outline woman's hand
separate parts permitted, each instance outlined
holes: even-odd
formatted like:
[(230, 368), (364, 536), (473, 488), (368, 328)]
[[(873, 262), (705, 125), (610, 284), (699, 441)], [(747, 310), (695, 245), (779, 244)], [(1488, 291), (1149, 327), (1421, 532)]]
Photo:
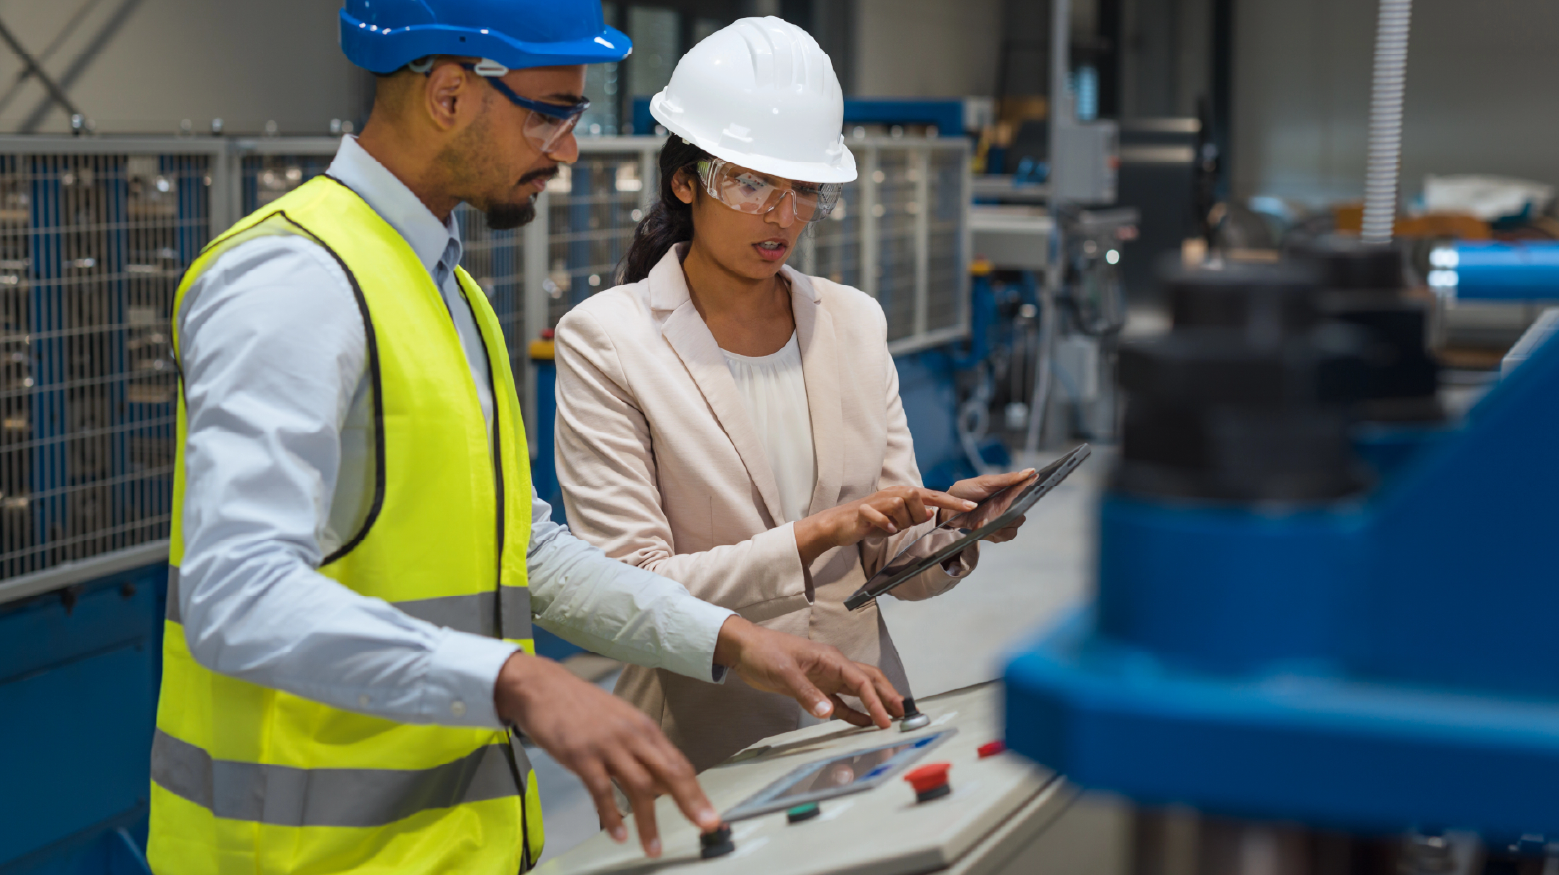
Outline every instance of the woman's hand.
[(974, 509), (976, 502), (922, 487), (899, 486), (879, 491), (866, 498), (838, 506), (798, 521), (795, 525), (797, 545), (803, 564), (809, 564), (828, 549), (856, 544), (865, 538), (889, 536), (929, 520), (934, 509), (963, 512)]
[[(1022, 471), (1003, 474), (984, 475), (957, 482), (948, 490), (952, 496), (978, 502), (1012, 485), (1023, 482), (1034, 475), (1036, 469), (1030, 468)], [(1008, 541), (1016, 537), (1018, 530), (1026, 521), (1026, 516), (1020, 516), (1012, 524), (997, 531), (982, 539), (997, 543)], [(939, 520), (945, 520), (947, 516), (939, 514)]]

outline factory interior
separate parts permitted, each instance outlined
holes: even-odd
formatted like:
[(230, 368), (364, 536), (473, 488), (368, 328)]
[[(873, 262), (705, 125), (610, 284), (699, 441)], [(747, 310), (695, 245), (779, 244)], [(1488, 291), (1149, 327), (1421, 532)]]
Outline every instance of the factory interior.
[[(1559, 569), (1559, 461), (1559, 3), (1534, 0), (0, 0), (0, 875), (401, 872), (867, 875), (1559, 875)], [(739, 228), (768, 228), (764, 243), (726, 245)]]

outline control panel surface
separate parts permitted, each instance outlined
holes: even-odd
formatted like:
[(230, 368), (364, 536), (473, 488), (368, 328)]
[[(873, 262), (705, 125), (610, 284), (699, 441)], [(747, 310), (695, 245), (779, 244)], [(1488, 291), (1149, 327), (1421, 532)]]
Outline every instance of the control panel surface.
[[(1054, 773), (1010, 753), (999, 752), (1001, 685), (990, 683), (919, 700), (919, 709), (931, 718), (929, 725), (913, 731), (860, 729), (835, 721), (771, 737), (699, 776), (712, 803), (730, 823), (733, 852), (703, 860), (699, 834), (666, 797), (658, 800), (657, 816), (665, 852), (659, 860), (647, 860), (635, 839), (619, 846), (603, 833), (538, 869), (538, 873), (698, 873), (702, 875), (739, 875), (824, 872), (857, 875), (909, 875), (953, 867), (976, 852), (991, 836), (1011, 829), (1014, 818), (1036, 821), (1057, 818), (1073, 796)], [(797, 776), (818, 776), (825, 765), (849, 764), (855, 757), (913, 746), (930, 737), (919, 756), (895, 764), (886, 778), (865, 790), (815, 802), (820, 810), (803, 818), (788, 817), (784, 807), (768, 806), (766, 813), (742, 815), (741, 807)], [(949, 792), (917, 803), (917, 789), (903, 779), (907, 768), (947, 763)]]

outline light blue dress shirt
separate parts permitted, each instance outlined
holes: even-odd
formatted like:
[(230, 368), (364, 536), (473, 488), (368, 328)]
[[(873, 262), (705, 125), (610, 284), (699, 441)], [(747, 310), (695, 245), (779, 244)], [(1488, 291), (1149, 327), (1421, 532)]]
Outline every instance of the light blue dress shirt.
[[(498, 671), (516, 648), (502, 641), (450, 630), (410, 617), (382, 600), (365, 597), (316, 572), (321, 561), (358, 530), (372, 500), (374, 459), (365, 330), (349, 281), (339, 265), (318, 244), (286, 234), (246, 241), (219, 257), (191, 287), (177, 316), (188, 414), (180, 603), (185, 634), (195, 660), (211, 670), (357, 712), (413, 723), (499, 727), (492, 696)], [(555, 634), (607, 656), (717, 682), (725, 673), (711, 662), (719, 629), (732, 612), (696, 599), (680, 584), (611, 559), (550, 519), (551, 508), (534, 494), (527, 564), (535, 622)], [(442, 222), (398, 179), (348, 136), (327, 172), (358, 193), (407, 240), (441, 290), (463, 346), (491, 430), (492, 402), (485, 351), (472, 314), (452, 276), (463, 246), (453, 219)]]

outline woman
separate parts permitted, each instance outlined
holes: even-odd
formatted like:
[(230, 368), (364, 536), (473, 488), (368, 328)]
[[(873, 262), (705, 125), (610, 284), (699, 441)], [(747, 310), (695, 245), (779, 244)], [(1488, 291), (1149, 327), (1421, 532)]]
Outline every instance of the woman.
[[(806, 225), (824, 217), (856, 170), (842, 137), (842, 98), (828, 58), (805, 31), (774, 17), (739, 21), (702, 42), (681, 60), (668, 87), (652, 101), (652, 114), (673, 133), (660, 154), (660, 198), (640, 225), (617, 286), (578, 305), (557, 325), (557, 455), (568, 518), (575, 532), (619, 559), (679, 580), (695, 594), (767, 627), (833, 644), (854, 660), (877, 665), (901, 692), (909, 692), (904, 669), (875, 603), (851, 613), (841, 603), (902, 547), (928, 530), (937, 511), (959, 512), (1029, 472), (964, 480), (946, 494), (922, 488), (887, 346), (885, 316), (877, 302), (854, 289), (803, 275), (784, 265)], [(630, 666), (616, 690), (657, 720), (698, 769), (708, 768), (754, 741), (804, 723), (795, 702), (749, 688), (733, 677), (715, 686)], [(944, 592), (973, 570), (976, 549), (895, 589), (896, 598), (923, 599)], [(991, 539), (1011, 539), (1016, 525)]]

